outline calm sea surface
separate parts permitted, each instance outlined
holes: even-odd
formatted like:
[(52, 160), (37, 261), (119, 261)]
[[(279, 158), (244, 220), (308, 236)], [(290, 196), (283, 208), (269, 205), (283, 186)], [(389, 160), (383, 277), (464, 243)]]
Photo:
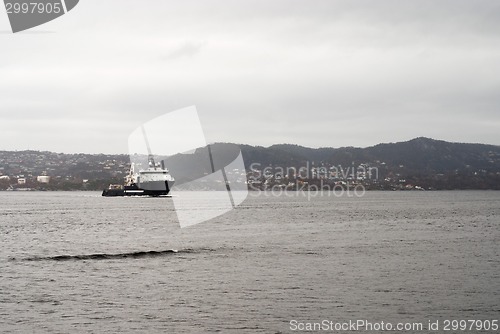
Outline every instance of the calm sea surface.
[(0, 192), (0, 333), (292, 333), (291, 320), (304, 323), (324, 321), (345, 322), (361, 319), (373, 322), (417, 322), (440, 321), (440, 327), (445, 319), (474, 319), (491, 320), (500, 318), (500, 192), (459, 191), (453, 192), (367, 192), (363, 198), (334, 197), (270, 196), (250, 197), (237, 209), (205, 223), (183, 229), (179, 227), (171, 198), (104, 198), (93, 192)]

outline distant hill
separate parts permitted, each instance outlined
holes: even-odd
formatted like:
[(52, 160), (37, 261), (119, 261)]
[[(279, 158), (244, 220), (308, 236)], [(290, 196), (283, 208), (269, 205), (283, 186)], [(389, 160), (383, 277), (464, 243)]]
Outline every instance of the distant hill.
[[(377, 169), (377, 180), (365, 181), (369, 189), (405, 189), (414, 185), (427, 189), (500, 189), (500, 146), (480, 144), (455, 143), (421, 137), (404, 142), (379, 144), (374, 146), (363, 148), (350, 147), (334, 148), (327, 147), (314, 149), (292, 144), (281, 144), (268, 147), (239, 145), (248, 172), (253, 164), (262, 168), (269, 166), (286, 168), (291, 167), (299, 168), (303, 166), (331, 168), (343, 168), (362, 166)], [(26, 187), (51, 190), (66, 189), (100, 189), (110, 183), (120, 183), (130, 167), (128, 154), (109, 155), (99, 154), (68, 154), (32, 151), (0, 151), (0, 190), (15, 186), (20, 187), (18, 179), (26, 179)], [(167, 159), (167, 167), (174, 169), (175, 165), (186, 166), (186, 174), (197, 174), (197, 165), (189, 163), (190, 156), (178, 155)], [(38, 184), (36, 178), (41, 175), (51, 176), (50, 184)], [(217, 143), (213, 145), (214, 152), (221, 148), (234, 144)]]
[(267, 148), (242, 145), (241, 150), (248, 170), (252, 163), (259, 163), (263, 167), (268, 166), (299, 167), (304, 166), (307, 162), (312, 163), (316, 166), (358, 166), (364, 164), (378, 168), (382, 180), (389, 179), (393, 184), (399, 180), (403, 180), (407, 183), (419, 184), (426, 188), (441, 189), (500, 189), (500, 146), (480, 144), (460, 143), (455, 143), (421, 137), (404, 142), (379, 144), (371, 147), (363, 148), (350, 147), (334, 148), (309, 148), (297, 145), (286, 144), (274, 145)]
[(441, 173), (458, 170), (485, 170), (489, 172), (500, 172), (500, 146), (479, 144), (455, 143), (420, 137), (404, 142), (380, 144), (365, 148), (346, 147), (340, 148), (321, 148), (315, 149), (296, 145), (286, 144), (274, 145), (267, 148), (241, 145), (241, 149), (245, 160), (248, 165), (253, 162), (258, 162), (265, 166), (270, 164), (291, 166), (300, 165), (307, 161), (319, 163), (337, 164), (344, 165), (359, 164), (369, 162), (384, 162), (389, 167), (398, 167), (402, 164), (408, 169), (425, 173)]

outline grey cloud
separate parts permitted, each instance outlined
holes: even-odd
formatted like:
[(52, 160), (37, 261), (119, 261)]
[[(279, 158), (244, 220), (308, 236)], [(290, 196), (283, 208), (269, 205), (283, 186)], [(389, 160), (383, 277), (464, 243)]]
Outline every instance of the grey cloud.
[(169, 53), (165, 56), (161, 58), (164, 60), (171, 60), (186, 57), (191, 57), (195, 55), (200, 52), (203, 46), (203, 43), (192, 43), (186, 42)]
[[(9, 130), (0, 133), (1, 149), (37, 148), (71, 152), (75, 149), (91, 152), (124, 152), (128, 133), (143, 122), (167, 112), (190, 105), (197, 105), (209, 141), (225, 141), (265, 145), (288, 142), (312, 146), (367, 146), (383, 141), (395, 141), (423, 135), (448, 140), (500, 143), (499, 89), (500, 85), (500, 4), (496, 1), (349, 1), (194, 1), (152, 1), (146, 5), (129, 0), (113, 0), (102, 2), (89, 0), (81, 3), (70, 13), (40, 29), (57, 32), (53, 34), (10, 35), (1, 33), (2, 51), (0, 58), (0, 117)], [(51, 136), (37, 126), (41, 120), (50, 124)], [(33, 135), (29, 138), (25, 137), (26, 129)], [(86, 142), (81, 138), (93, 138)]]

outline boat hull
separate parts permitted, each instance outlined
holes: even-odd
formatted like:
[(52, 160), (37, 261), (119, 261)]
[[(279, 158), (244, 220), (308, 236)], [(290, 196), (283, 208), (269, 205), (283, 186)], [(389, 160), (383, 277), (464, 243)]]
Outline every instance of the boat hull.
[(153, 184), (142, 184), (143, 188), (138, 186), (135, 184), (128, 186), (126, 186), (122, 189), (107, 189), (103, 190), (102, 196), (109, 197), (137, 196), (150, 196), (155, 197), (168, 195), (172, 186), (174, 182), (166, 181), (161, 183), (160, 185), (158, 181)]

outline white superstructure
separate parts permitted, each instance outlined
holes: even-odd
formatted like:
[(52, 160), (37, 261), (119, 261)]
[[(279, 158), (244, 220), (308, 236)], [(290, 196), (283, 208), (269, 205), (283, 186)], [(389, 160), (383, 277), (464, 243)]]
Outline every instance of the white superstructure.
[(142, 169), (137, 172), (135, 171), (136, 167), (133, 163), (129, 174), (126, 178), (126, 185), (131, 185), (135, 184), (138, 188), (146, 190), (164, 190), (169, 189), (173, 184), (175, 180), (170, 174), (168, 169), (155, 162), (151, 157), (149, 160), (149, 167), (146, 169)]

